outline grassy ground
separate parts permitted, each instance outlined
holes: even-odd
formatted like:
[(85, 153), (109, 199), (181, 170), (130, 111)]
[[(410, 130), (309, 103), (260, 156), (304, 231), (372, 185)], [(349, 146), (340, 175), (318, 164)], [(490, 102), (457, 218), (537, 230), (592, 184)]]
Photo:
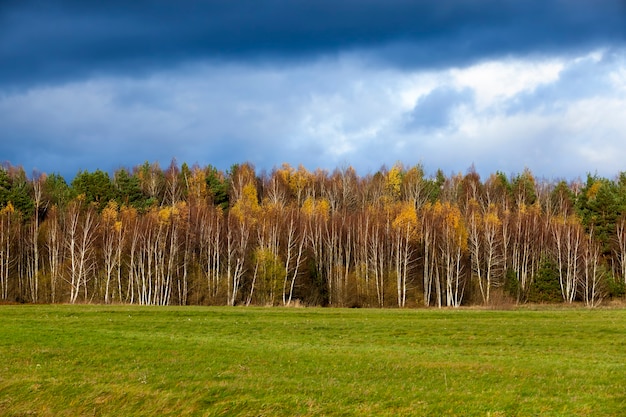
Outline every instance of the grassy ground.
[(606, 310), (480, 311), (287, 309), (239, 308), (145, 308), (121, 306), (1, 306), (0, 311), (0, 416), (34, 415), (49, 416), (103, 415), (118, 416), (143, 415), (255, 415), (277, 416), (382, 415), (537, 416), (624, 415), (626, 408), (626, 310)]

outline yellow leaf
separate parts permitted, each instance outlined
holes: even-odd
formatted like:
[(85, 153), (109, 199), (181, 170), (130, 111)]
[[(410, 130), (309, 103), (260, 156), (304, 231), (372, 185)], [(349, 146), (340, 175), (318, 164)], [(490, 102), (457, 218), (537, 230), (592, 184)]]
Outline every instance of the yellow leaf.
[(12, 203), (9, 201), (5, 207), (0, 211), (0, 214), (4, 215), (7, 214), (13, 214), (15, 211), (15, 209)]

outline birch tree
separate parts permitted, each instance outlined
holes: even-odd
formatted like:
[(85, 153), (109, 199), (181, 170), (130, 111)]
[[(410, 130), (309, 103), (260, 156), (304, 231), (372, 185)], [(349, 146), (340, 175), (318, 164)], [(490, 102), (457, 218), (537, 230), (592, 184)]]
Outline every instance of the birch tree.
[(228, 213), (228, 221), (226, 238), (227, 258), (227, 263), (226, 268), (228, 287), (228, 304), (232, 306), (236, 303), (244, 274), (245, 273), (246, 259), (248, 252), (248, 247), (260, 210), (256, 188), (253, 183), (248, 183), (242, 187), (241, 192), (236, 194), (238, 196), (233, 206)]
[(55, 204), (47, 210), (46, 220), (44, 224), (44, 244), (47, 255), (46, 257), (49, 280), (50, 294), (50, 301), (53, 303), (60, 301), (58, 294), (58, 289), (62, 279), (63, 251), (63, 241), (64, 237), (61, 228), (61, 213), (57, 206)]
[(36, 304), (39, 300), (40, 270), (39, 261), (40, 261), (39, 244), (40, 212), (44, 209), (43, 188), (43, 184), (46, 178), (45, 174), (34, 174), (32, 182), (33, 202), (34, 207), (32, 220), (30, 227), (30, 243), (32, 250), (31, 262), (29, 268), (29, 281), (30, 299)]
[(482, 300), (485, 305), (489, 304), (491, 296), (491, 291), (494, 285), (495, 278), (501, 270), (502, 262), (501, 249), (500, 244), (501, 240), (500, 236), (501, 224), (496, 207), (492, 204), (488, 207), (487, 212), (483, 213), (475, 200), (470, 200), (467, 218), (468, 240), (471, 257), (472, 270), (477, 279)]
[(101, 214), (101, 224), (102, 252), (104, 264), (105, 284), (104, 282), (105, 290), (104, 301), (107, 305), (112, 302), (111, 289), (112, 281), (117, 277), (117, 294), (118, 302), (122, 302), (121, 277), (121, 255), (123, 243), (122, 221), (119, 218), (119, 208), (116, 202), (112, 200), (107, 205)]
[(13, 250), (14, 226), (16, 214), (13, 206), (11, 202), (9, 202), (0, 211), (0, 296), (2, 300), (8, 300), (10, 292), (10, 280), (12, 267), (15, 263), (15, 256)]
[(616, 249), (615, 249), (617, 261), (618, 261), (620, 276), (623, 283), (626, 284), (626, 215), (622, 215), (616, 223)]
[(418, 222), (417, 215), (414, 203), (404, 203), (400, 205), (398, 213), (393, 221), (392, 226), (394, 233), (394, 260), (397, 290), (397, 299), (398, 307), (406, 307), (407, 287), (408, 277), (414, 263), (414, 249), (418, 236)]
[(426, 307), (430, 306), (434, 288), (435, 291), (435, 300), (439, 308), (442, 308), (441, 286), (439, 280), (439, 273), (437, 267), (437, 261), (435, 252), (437, 243), (437, 229), (436, 231), (437, 220), (433, 205), (428, 202), (424, 205), (420, 211), (420, 223), (422, 240), (423, 258), (422, 262), (423, 266), (423, 302)]
[(579, 267), (581, 243), (583, 234), (582, 227), (579, 220), (574, 216), (559, 216), (554, 218), (552, 225), (552, 230), (555, 246), (555, 255), (557, 262), (559, 273), (559, 280), (562, 296), (565, 302), (571, 303), (575, 300), (579, 279)]
[(293, 299), (294, 290), (296, 282), (305, 261), (305, 239), (303, 227), (303, 222), (297, 209), (293, 208), (289, 210), (289, 214), (286, 226), (285, 237), (286, 241), (285, 244), (286, 252), (284, 266), (285, 271), (282, 295), (282, 299), (283, 305), (290, 305)]
[(443, 204), (437, 202), (434, 208), (434, 210), (439, 219), (439, 225), (438, 248), (439, 268), (441, 269), (445, 284), (446, 306), (459, 307), (464, 297), (465, 283), (463, 272), (464, 266), (463, 261), (463, 257), (467, 249), (467, 231), (458, 207), (447, 202)]
[(581, 287), (585, 304), (589, 307), (596, 307), (601, 303), (604, 295), (603, 288), (603, 272), (601, 266), (600, 246), (593, 238), (593, 227), (586, 238), (583, 247), (583, 251), (581, 256), (583, 265), (584, 273), (581, 283)]
[(70, 292), (70, 303), (76, 303), (82, 289), (83, 297), (83, 301), (89, 301), (88, 294), (88, 283), (94, 270), (94, 244), (96, 240), (97, 215), (93, 206), (85, 204), (82, 195), (68, 205), (67, 215), (64, 220), (65, 222), (65, 242), (70, 260), (69, 276)]

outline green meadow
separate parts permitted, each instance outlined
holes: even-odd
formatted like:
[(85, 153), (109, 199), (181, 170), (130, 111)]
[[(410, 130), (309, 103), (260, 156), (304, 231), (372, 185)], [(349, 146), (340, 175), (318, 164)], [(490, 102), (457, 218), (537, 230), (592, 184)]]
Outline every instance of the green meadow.
[(19, 305), (0, 307), (0, 415), (7, 416), (348, 416), (378, 415), (387, 416), (618, 416), (626, 414), (626, 309), (452, 310), (401, 310), (294, 308), (243, 308)]

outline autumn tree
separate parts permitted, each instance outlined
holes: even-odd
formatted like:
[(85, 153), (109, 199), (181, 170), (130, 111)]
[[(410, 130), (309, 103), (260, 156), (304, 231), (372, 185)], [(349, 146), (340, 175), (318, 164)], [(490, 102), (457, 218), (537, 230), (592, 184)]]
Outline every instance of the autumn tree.
[(222, 257), (225, 229), (224, 211), (219, 207), (212, 206), (205, 203), (196, 205), (196, 218), (195, 222), (198, 235), (197, 239), (198, 245), (198, 261), (204, 278), (206, 283), (206, 300), (211, 303), (216, 303), (226, 299), (224, 273), (224, 265), (222, 261)]
[(585, 304), (589, 307), (596, 307), (601, 303), (605, 294), (604, 283), (604, 279), (605, 271), (601, 262), (601, 252), (599, 243), (594, 240), (593, 235), (593, 228), (587, 235), (584, 242), (581, 256), (583, 272), (583, 276), (580, 282), (581, 290)]
[(405, 167), (399, 163), (360, 178), (352, 167), (308, 172), (302, 165), (296, 169), (286, 164), (258, 176), (250, 163), (235, 165), (225, 173), (213, 167), (178, 165), (175, 160), (163, 171), (157, 163), (117, 170), (111, 178), (104, 171), (78, 172), (70, 187), (61, 175), (34, 174), (29, 178), (22, 168), (5, 163), (0, 168), (0, 299), (30, 302), (87, 302), (157, 304), (291, 304), (295, 298), (309, 304), (340, 306), (406, 306), (415, 303), (440, 306), (457, 306), (469, 302), (491, 304), (494, 289), (503, 287), (520, 302), (549, 299), (554, 283), (565, 302), (581, 301), (595, 307), (607, 296), (618, 297), (626, 283), (626, 174), (622, 173), (614, 181), (589, 175), (586, 182), (537, 180), (529, 170), (509, 177), (497, 172), (483, 182), (473, 166), (464, 174), (425, 176), (422, 166)]
[(615, 247), (614, 251), (616, 255), (617, 261), (618, 266), (619, 264), (619, 274), (621, 278), (623, 283), (626, 284), (626, 215), (622, 214), (616, 223)]
[(510, 211), (512, 207), (511, 196), (512, 193), (511, 186), (506, 176), (500, 172), (493, 174), (491, 174), (484, 184), (483, 189), (484, 193), (485, 205), (494, 205), (504, 212)]
[[(249, 187), (255, 187), (255, 195), (258, 201), (258, 191), (256, 190), (257, 180), (254, 168), (251, 164), (246, 163), (244, 164), (237, 164), (232, 166), (228, 174), (230, 187), (229, 192), (229, 201), (234, 204), (238, 201), (244, 199), (244, 188), (248, 187), (248, 192), (252, 191)], [(245, 198), (250, 198), (250, 196), (245, 196)]]
[(472, 266), (472, 270), (477, 279), (483, 304), (489, 304), (491, 297), (491, 291), (498, 279), (502, 277), (502, 266), (503, 258), (501, 252), (501, 220), (498, 215), (497, 208), (492, 204), (488, 207), (485, 213), (475, 200), (471, 199), (469, 203), (466, 219), (468, 232), (468, 240)]
[[(134, 304), (138, 298), (138, 290), (140, 287), (140, 275), (138, 266), (141, 262), (142, 256), (140, 252), (142, 233), (142, 221), (136, 208), (127, 206), (121, 206), (118, 219), (122, 222), (121, 228), (123, 235), (122, 240), (124, 243), (124, 252), (123, 256), (124, 260), (120, 259), (119, 264), (119, 273), (124, 267), (126, 278), (126, 282), (123, 300), (127, 303)], [(121, 275), (118, 275), (118, 290), (121, 297), (122, 291), (122, 284)]]
[(49, 296), (48, 300), (53, 303), (60, 301), (58, 293), (63, 278), (63, 267), (64, 239), (62, 227), (63, 223), (63, 212), (55, 205), (47, 209), (45, 222), (42, 224), (43, 245), (45, 252), (44, 268), (46, 271), (49, 290)]
[(418, 237), (418, 225), (417, 213), (413, 203), (403, 203), (398, 207), (397, 214), (394, 219), (392, 224), (392, 228), (394, 236), (394, 249), (393, 254), (397, 287), (397, 299), (398, 307), (406, 307), (407, 287), (408, 277), (413, 268), (415, 261), (415, 248)]
[(40, 259), (39, 246), (40, 219), (47, 208), (43, 196), (43, 186), (46, 177), (45, 174), (34, 173), (31, 184), (32, 192), (33, 210), (32, 219), (30, 223), (30, 232), (28, 236), (31, 250), (29, 251), (31, 254), (28, 264), (29, 287), (30, 299), (35, 303), (39, 301), (40, 267), (39, 263)]
[(423, 167), (419, 164), (408, 169), (404, 174), (402, 178), (401, 190), (402, 200), (414, 203), (416, 209), (421, 208), (426, 202), (431, 201), (433, 196), (436, 192), (435, 188), (436, 186), (433, 181), (430, 181), (425, 178)]
[(480, 176), (476, 171), (474, 166), (471, 166), (467, 173), (459, 183), (459, 202), (462, 212), (470, 211), (470, 202), (477, 204), (481, 207), (484, 207), (483, 198), (483, 186), (480, 180)]
[(433, 289), (435, 293), (435, 301), (438, 307), (442, 307), (442, 300), (440, 278), (437, 262), (436, 252), (437, 248), (437, 226), (439, 222), (439, 206), (427, 202), (420, 210), (420, 220), (423, 260), (422, 258), (423, 272), (422, 276), (423, 294), (423, 302), (425, 306), (429, 307), (433, 296)]
[(190, 205), (196, 205), (204, 202), (208, 202), (210, 190), (208, 188), (205, 171), (197, 165), (195, 165), (190, 169), (181, 170), (182, 180), (185, 185), (184, 187), (186, 191), (186, 199)]
[(552, 224), (552, 232), (555, 245), (554, 248), (559, 274), (559, 280), (562, 296), (565, 302), (572, 303), (575, 299), (580, 277), (580, 264), (581, 248), (584, 232), (579, 219), (575, 216), (560, 216), (554, 218)]
[(134, 176), (138, 178), (140, 187), (144, 195), (148, 197), (144, 204), (146, 207), (155, 204), (161, 204), (166, 186), (165, 185), (165, 176), (157, 161), (152, 164), (146, 162), (140, 166), (134, 168)]
[(14, 265), (16, 264), (17, 260), (14, 242), (15, 233), (19, 218), (19, 213), (16, 213), (14, 208), (11, 202), (6, 202), (4, 206), (0, 210), (0, 298), (5, 301), (9, 299), (11, 287), (11, 279)]
[(403, 166), (399, 163), (397, 163), (385, 174), (385, 185), (384, 194), (386, 198), (389, 203), (394, 202), (400, 200), (402, 190), (403, 178), (405, 174)]
[(260, 287), (257, 296), (261, 304), (275, 305), (280, 286), (283, 282), (285, 272), (280, 259), (282, 227), (282, 211), (285, 201), (284, 189), (280, 188), (276, 180), (267, 180), (267, 196), (262, 207), (258, 207), (257, 211), (258, 221), (256, 227), (257, 232), (256, 247), (254, 251), (254, 270), (248, 298), (246, 304), (250, 304), (256, 288)]
[(517, 207), (524, 206), (531, 206), (537, 201), (536, 188), (536, 182), (534, 177), (529, 169), (525, 168), (523, 172), (513, 177), (510, 188), (514, 202)]
[(283, 235), (283, 249), (285, 253), (283, 265), (284, 269), (284, 279), (282, 293), (282, 301), (283, 305), (290, 305), (293, 299), (295, 285), (298, 277), (303, 267), (306, 256), (304, 251), (305, 249), (305, 242), (304, 225), (299, 210), (294, 207), (290, 207), (287, 214), (287, 218), (283, 219), (285, 227)]
[(122, 222), (119, 218), (119, 208), (116, 201), (111, 200), (103, 210), (101, 214), (101, 222), (102, 252), (104, 260), (105, 276), (105, 287), (104, 302), (107, 304), (112, 301), (111, 292), (111, 284), (113, 279), (117, 277), (118, 302), (122, 300), (121, 281), (121, 254), (123, 243)]
[(69, 276), (67, 280), (70, 286), (70, 303), (76, 303), (82, 291), (83, 295), (83, 301), (89, 301), (88, 294), (88, 283), (94, 275), (96, 230), (98, 224), (98, 220), (96, 210), (93, 204), (86, 204), (85, 197), (81, 194), (69, 204), (66, 215), (64, 218), (65, 244), (69, 259)]
[(165, 191), (163, 203), (165, 205), (169, 205), (173, 206), (182, 199), (183, 195), (186, 191), (185, 187), (186, 185), (184, 178), (181, 182), (181, 176), (188, 176), (189, 172), (187, 165), (183, 163), (183, 173), (178, 167), (176, 159), (174, 158), (167, 169), (164, 173), (165, 181)]
[(298, 166), (297, 171), (287, 165), (283, 165), (283, 171), (287, 171), (289, 175), (287, 175), (289, 187), (295, 199), (297, 206), (301, 207), (306, 197), (315, 197), (315, 196), (311, 186), (312, 184), (312, 174), (302, 165)]
[[(235, 305), (242, 285), (242, 280), (246, 271), (246, 259), (253, 230), (256, 225), (260, 211), (256, 186), (253, 182), (253, 178), (244, 172), (237, 174), (236, 187), (242, 188), (233, 192), (234, 206), (228, 211), (227, 220), (226, 247), (227, 253), (226, 259), (227, 263), (226, 267), (228, 290), (228, 305)], [(245, 177), (249, 182), (244, 185), (241, 184)]]
[(324, 292), (321, 296), (323, 304), (329, 302), (328, 287), (327, 283), (329, 270), (328, 261), (330, 248), (326, 245), (325, 237), (326, 235), (327, 224), (330, 220), (330, 205), (328, 201), (324, 199), (317, 200), (309, 196), (303, 203), (301, 210), (305, 226), (305, 234), (308, 247), (311, 253), (311, 260), (314, 266), (314, 280), (323, 284), (319, 286)]
[(433, 206), (433, 211), (436, 217), (438, 229), (437, 230), (438, 266), (444, 281), (445, 293), (445, 301), (447, 306), (459, 307), (463, 299), (465, 289), (464, 268), (464, 259), (467, 249), (467, 231), (466, 226), (461, 214), (459, 207), (448, 202), (442, 204), (438, 202)]
[(508, 260), (507, 268), (514, 275), (517, 300), (518, 302), (524, 300), (532, 284), (532, 279), (539, 267), (545, 248), (548, 234), (543, 225), (541, 208), (538, 203), (528, 206), (518, 199), (516, 208), (507, 215), (503, 222), (503, 241), (505, 245), (505, 260)]

